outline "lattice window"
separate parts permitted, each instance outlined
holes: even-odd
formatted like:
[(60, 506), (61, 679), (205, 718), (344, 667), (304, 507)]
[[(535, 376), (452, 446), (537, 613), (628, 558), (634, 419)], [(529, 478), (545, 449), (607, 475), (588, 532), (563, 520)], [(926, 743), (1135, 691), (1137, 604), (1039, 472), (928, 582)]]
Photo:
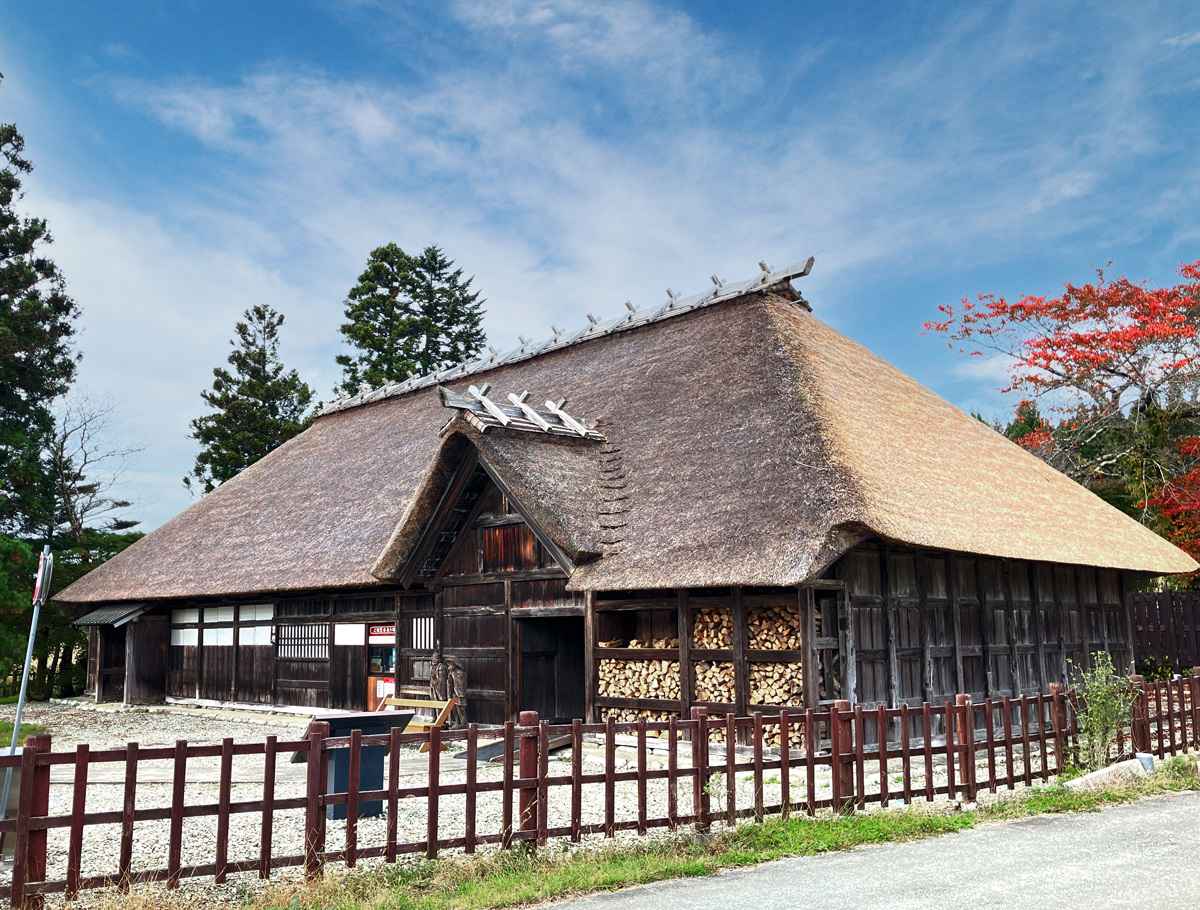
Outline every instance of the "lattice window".
[(410, 624), (411, 646), (413, 650), (432, 650), (434, 646), (433, 623), (433, 617), (427, 616), (423, 617), (414, 617), (409, 620)]
[(324, 660), (329, 658), (329, 623), (310, 623), (297, 625), (280, 625), (277, 630), (278, 652), (278, 659), (315, 659)]

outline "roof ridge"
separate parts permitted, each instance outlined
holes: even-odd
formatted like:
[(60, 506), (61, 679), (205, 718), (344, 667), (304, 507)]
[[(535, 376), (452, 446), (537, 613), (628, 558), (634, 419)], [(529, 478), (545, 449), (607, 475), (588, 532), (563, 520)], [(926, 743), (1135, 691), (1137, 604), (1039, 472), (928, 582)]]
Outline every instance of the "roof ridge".
[(667, 303), (636, 311), (630, 302), (625, 304), (629, 311), (625, 316), (609, 320), (596, 320), (589, 315), (590, 325), (573, 332), (560, 332), (552, 326), (554, 337), (540, 342), (523, 342), (519, 348), (503, 354), (490, 348), (491, 356), (462, 362), (450, 367), (420, 376), (410, 374), (410, 378), (400, 383), (389, 383), (377, 388), (363, 391), (349, 398), (340, 398), (324, 407), (316, 416), (320, 417), (433, 386), (438, 386), (445, 382), (535, 357), (617, 332), (622, 332), (751, 293), (768, 291), (784, 283), (809, 274), (816, 258), (810, 256), (807, 260), (784, 269), (772, 271), (760, 261), (760, 275), (747, 280), (725, 285), (712, 275), (713, 289), (682, 299), (669, 289)]

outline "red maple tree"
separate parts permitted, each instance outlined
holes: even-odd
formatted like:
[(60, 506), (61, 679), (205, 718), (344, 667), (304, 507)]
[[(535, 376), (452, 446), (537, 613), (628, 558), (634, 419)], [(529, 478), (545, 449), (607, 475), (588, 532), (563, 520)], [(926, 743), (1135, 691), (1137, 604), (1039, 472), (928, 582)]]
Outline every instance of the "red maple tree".
[(939, 308), (944, 318), (925, 323), (926, 330), (947, 335), (950, 346), (973, 356), (998, 355), (1007, 359), (1010, 381), (1003, 391), (1022, 395), (1010, 433), (1024, 447), (1087, 486), (1101, 480), (1124, 482), (1147, 523), (1166, 521), (1165, 531), (1179, 544), (1200, 550), (1200, 334), (1200, 262), (1180, 264), (1181, 283), (1158, 289), (1120, 277), (1110, 281), (1099, 268), (1096, 281), (1080, 286), (1066, 284), (1058, 297), (1025, 295), (1014, 302), (990, 293)]

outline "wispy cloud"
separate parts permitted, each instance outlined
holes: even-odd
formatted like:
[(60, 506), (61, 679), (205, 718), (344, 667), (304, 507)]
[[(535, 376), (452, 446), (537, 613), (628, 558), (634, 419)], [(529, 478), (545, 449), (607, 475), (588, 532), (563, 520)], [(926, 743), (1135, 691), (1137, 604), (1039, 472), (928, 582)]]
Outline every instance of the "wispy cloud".
[[(173, 484), (190, 457), (180, 402), (192, 402), (225, 352), (233, 319), (253, 300), (268, 300), (286, 313), (289, 357), (328, 396), (342, 297), (373, 246), (394, 240), (409, 248), (435, 241), (479, 279), (488, 300), (488, 329), (497, 346), (594, 314), (614, 314), (626, 298), (643, 305), (661, 300), (663, 289), (698, 291), (713, 271), (730, 280), (752, 274), (759, 258), (778, 265), (824, 250), (805, 290), (828, 320), (865, 284), (900, 273), (934, 278), (965, 263), (996, 264), (1087, 236), (1089, 244), (1132, 242), (1157, 224), (1179, 237), (1195, 230), (1197, 146), (1169, 124), (1160, 99), (1197, 77), (1188, 56), (1164, 51), (1157, 24), (1110, 7), (1088, 35), (1037, 5), (973, 9), (929, 22), (919, 40), (858, 49), (837, 36), (750, 48), (661, 3), (512, 0), (498, 4), (459, 0), (444, 17), (414, 24), (412, 8), (354, 2), (345, 14), (368, 19), (381, 54), (404, 47), (403, 75), (352, 76), (286, 60), (259, 62), (226, 79), (100, 77), (100, 91), (206, 151), (204, 168), (166, 193), (156, 214), (108, 210), (87, 199), (57, 200), (54, 223), (73, 281), (128, 289), (90, 302), (88, 356), (100, 384), (121, 394), (174, 435), (161, 459)], [(123, 379), (122, 334), (142, 325), (153, 389)], [(958, 372), (987, 402), (1004, 369), (990, 361)], [(110, 273), (121, 261), (146, 264), (144, 276)], [(911, 333), (936, 312), (911, 313)], [(424, 29), (438, 30), (439, 42), (414, 40)]]
[(1164, 40), (1163, 43), (1169, 46), (1176, 47), (1188, 47), (1196, 44), (1200, 44), (1200, 30), (1175, 36)]

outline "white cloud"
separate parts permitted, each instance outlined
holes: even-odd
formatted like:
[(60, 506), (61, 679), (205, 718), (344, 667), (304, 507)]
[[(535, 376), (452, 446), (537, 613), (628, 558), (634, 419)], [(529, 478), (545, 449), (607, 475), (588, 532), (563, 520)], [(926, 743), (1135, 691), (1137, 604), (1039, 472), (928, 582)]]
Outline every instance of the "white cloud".
[[(435, 241), (473, 275), (488, 298), (488, 331), (497, 347), (583, 321), (584, 313), (614, 315), (626, 298), (643, 305), (660, 301), (667, 285), (686, 294), (703, 288), (711, 272), (732, 281), (753, 274), (759, 258), (780, 266), (823, 250), (804, 290), (828, 319), (862, 276), (938, 272), (962, 262), (994, 262), (1092, 229), (1118, 241), (1144, 230), (1143, 210), (1152, 205), (1162, 221), (1195, 208), (1193, 191), (1116, 193), (1113, 180), (1169, 141), (1146, 99), (1166, 82), (1146, 76), (1148, 53), (1161, 54), (1158, 35), (1135, 21), (1113, 41), (1092, 46), (1089, 67), (1105, 76), (1043, 78), (1069, 39), (1044, 26), (1035, 7), (1019, 7), (999, 21), (977, 9), (944, 23), (929, 41), (890, 57), (866, 58), (800, 101), (783, 90), (791, 73), (771, 59), (733, 47), (683, 13), (650, 2), (464, 2), (452, 8), (473, 52), (454, 56), (441, 48), (411, 60), (413, 78), (350, 78), (286, 61), (258, 67), (233, 81), (113, 79), (103, 85), (122, 103), (193, 139), (209, 152), (208, 169), (143, 213), (124, 202), (48, 195), (44, 207), (59, 240), (56, 253), (86, 308), (84, 378), (123, 399), (132, 434), (152, 437), (139, 482), (160, 493), (159, 517), (184, 504), (178, 482), (195, 451), (185, 432), (241, 310), (263, 299), (286, 314), (284, 354), (324, 396), (330, 395), (342, 297), (373, 247), (393, 240), (410, 249)], [(972, 358), (955, 375), (993, 388), (1006, 380), (1002, 365)], [(801, 69), (819, 56), (835, 72), (841, 48), (795, 49)], [(399, 26), (375, 9), (376, 31)]]
[(1196, 44), (1200, 44), (1200, 30), (1178, 35), (1164, 40), (1163, 43), (1169, 46), (1178, 47), (1188, 47)]

